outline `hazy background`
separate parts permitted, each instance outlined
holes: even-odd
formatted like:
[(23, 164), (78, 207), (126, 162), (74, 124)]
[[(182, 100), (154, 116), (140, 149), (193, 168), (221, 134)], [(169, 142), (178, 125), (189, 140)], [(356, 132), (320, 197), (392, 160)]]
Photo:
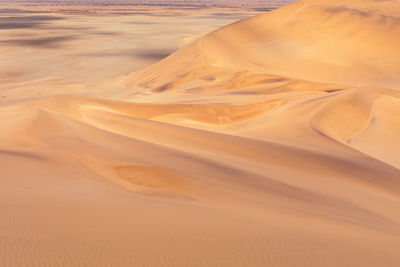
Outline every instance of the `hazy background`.
[(286, 3), (287, 1), (172, 1), (154, 0), (150, 1), (118, 0), (107, 1), (89, 0), (55, 0), (51, 1), (33, 0), (29, 1), (2, 1), (0, 7), (0, 103), (3, 104), (34, 97), (40, 98), (62, 93), (96, 92), (101, 88), (112, 91), (116, 80), (134, 71), (150, 65), (169, 55), (183, 45), (213, 30), (238, 20), (272, 10)]

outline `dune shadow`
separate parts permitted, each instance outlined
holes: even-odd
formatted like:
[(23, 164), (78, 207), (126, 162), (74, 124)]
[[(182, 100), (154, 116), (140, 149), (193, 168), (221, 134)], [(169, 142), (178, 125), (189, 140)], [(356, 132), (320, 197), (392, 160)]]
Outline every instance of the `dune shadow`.
[(20, 157), (29, 158), (40, 160), (44, 160), (47, 159), (43, 157), (32, 153), (24, 152), (15, 151), (9, 150), (0, 149), (0, 154), (2, 154), (8, 156)]
[(167, 17), (180, 16), (183, 14), (175, 13), (162, 14), (158, 13), (143, 12), (131, 11), (127, 11), (125, 12), (110, 12), (109, 14), (115, 15), (132, 16), (138, 16), (136, 15), (142, 16), (159, 17)]
[(33, 16), (23, 16), (19, 17), (19, 16), (0, 17), (0, 30), (16, 29), (33, 28), (37, 27), (43, 24), (48, 23), (51, 21), (59, 20), (63, 19), (63, 18), (52, 16), (39, 15), (35, 15)]
[(135, 56), (143, 59), (152, 60), (160, 60), (170, 55), (174, 51), (156, 50), (143, 50), (145, 51), (140, 51), (135, 54)]
[(268, 12), (273, 10), (277, 8), (278, 7), (262, 7), (260, 8), (253, 8), (249, 9), (252, 11), (263, 12)]
[(59, 36), (55, 37), (49, 37), (43, 38), (29, 39), (21, 38), (23, 39), (2, 40), (1, 39), (0, 44), (18, 46), (26, 46), (40, 48), (54, 48), (59, 46), (63, 42), (72, 40), (77, 39), (77, 36)]
[(222, 13), (215, 13), (203, 15), (200, 15), (201, 18), (206, 19), (226, 19), (239, 20), (245, 18), (249, 16), (249, 14), (244, 13), (240, 12), (236, 13), (224, 13), (220, 12)]
[(92, 31), (88, 33), (91, 33), (89, 34), (100, 35), (109, 36), (120, 35), (120, 33), (116, 32), (100, 31)]
[(143, 25), (149, 25), (158, 24), (154, 22), (153, 22), (137, 21), (131, 21), (127, 22), (130, 24)]
[(155, 61), (160, 60), (168, 56), (174, 52), (174, 50), (162, 50), (155, 49), (151, 50), (128, 50), (120, 52), (101, 52), (91, 53), (85, 54), (85, 56), (94, 57), (117, 57), (136, 58)]
[(367, 18), (372, 16), (373, 15), (369, 12), (363, 11), (356, 9), (349, 8), (345, 6), (339, 6), (341, 7), (328, 8), (325, 10), (331, 13), (336, 14), (345, 12), (349, 13), (353, 15), (361, 16)]
[(32, 10), (28, 10), (12, 8), (1, 8), (0, 10), (0, 14), (22, 14), (24, 13), (29, 14), (46, 13), (50, 13), (50, 11), (42, 10), (38, 11)]

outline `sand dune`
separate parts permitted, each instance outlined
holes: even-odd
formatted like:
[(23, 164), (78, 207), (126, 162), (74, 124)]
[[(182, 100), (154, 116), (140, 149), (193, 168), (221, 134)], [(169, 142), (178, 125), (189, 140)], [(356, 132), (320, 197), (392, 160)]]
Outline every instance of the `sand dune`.
[[(211, 67), (229, 69), (233, 71), (248, 71), (280, 75), (309, 80), (356, 86), (374, 86), (394, 88), (398, 88), (399, 81), (398, 68), (400, 60), (398, 53), (400, 42), (399, 8), (397, 1), (375, 1), (371, 0), (363, 1), (352, 0), (346, 1), (314, 1), (299, 1), (277, 10), (236, 23), (213, 32), (202, 38), (198, 42), (174, 55), (167, 60), (159, 64), (160, 76), (156, 79), (165, 79), (164, 75), (173, 74), (183, 76), (188, 73), (193, 74), (193, 70), (204, 69), (204, 65)], [(198, 63), (187, 66), (178, 58), (184, 58), (185, 62)]]
[[(374, 103), (386, 97), (393, 98), (392, 106), (400, 95), (396, 89), (400, 85), (398, 48), (400, 44), (400, 25), (398, 21), (400, 6), (396, 1), (388, 1), (383, 4), (375, 1), (353, 1), (342, 1), (299, 1), (269, 13), (241, 21), (215, 31), (194, 42), (148, 69), (134, 73), (127, 78), (125, 82), (133, 94), (131, 98), (135, 100), (143, 94), (153, 101), (161, 96), (152, 93), (174, 91), (169, 94), (183, 102), (192, 101), (194, 97), (179, 96), (179, 92), (208, 93), (193, 101), (222, 101), (208, 99), (210, 92), (214, 97), (216, 92), (226, 101), (228, 94), (230, 101), (235, 94), (239, 100), (232, 102), (242, 101), (248, 97), (249, 101), (259, 101), (262, 95), (269, 95), (262, 99), (272, 99), (280, 101), (291, 99), (298, 101), (301, 97), (289, 93), (295, 91), (302, 91), (303, 97), (321, 105), (307, 112), (302, 112), (301, 117), (310, 116), (307, 122), (313, 130), (341, 142), (352, 144), (351, 140), (368, 128), (375, 119)], [(387, 138), (382, 136), (368, 139), (369, 146), (381, 147), (378, 158), (398, 167), (397, 155), (391, 152), (400, 150), (395, 137), (391, 139), (390, 145), (385, 145), (379, 140)], [(277, 116), (269, 115), (283, 120), (295, 108), (284, 103), (281, 107), (286, 110)], [(355, 146), (373, 157), (376, 150), (371, 149), (365, 150), (360, 143)], [(277, 93), (287, 93), (283, 98)], [(284, 127), (292, 123), (288, 121)]]
[(4, 130), (0, 132), (0, 266), (368, 266), (397, 266), (400, 261), (400, 138), (400, 94), (399, 19), (400, 5), (398, 1), (347, 0), (337, 1), (301, 0), (274, 11), (234, 23), (186, 44), (178, 51), (154, 65), (120, 79), (110, 97), (64, 94), (52, 97), (6, 105), (0, 109), (0, 121)]

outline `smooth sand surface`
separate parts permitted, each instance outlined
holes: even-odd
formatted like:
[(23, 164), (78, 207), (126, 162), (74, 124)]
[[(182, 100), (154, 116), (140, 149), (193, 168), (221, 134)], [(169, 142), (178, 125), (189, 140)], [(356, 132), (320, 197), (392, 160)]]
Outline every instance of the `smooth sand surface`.
[(395, 0), (301, 0), (279, 9), (231, 24), (193, 41), (185, 42), (180, 50), (145, 69), (114, 77), (97, 92), (95, 80), (89, 93), (86, 85), (76, 92), (69, 93), (64, 89), (45, 87), (51, 94), (23, 100), (20, 92), (29, 92), (30, 86), (7, 88), (0, 113), (0, 266), (384, 266), (397, 267), (400, 262), (400, 90), (400, 2)]

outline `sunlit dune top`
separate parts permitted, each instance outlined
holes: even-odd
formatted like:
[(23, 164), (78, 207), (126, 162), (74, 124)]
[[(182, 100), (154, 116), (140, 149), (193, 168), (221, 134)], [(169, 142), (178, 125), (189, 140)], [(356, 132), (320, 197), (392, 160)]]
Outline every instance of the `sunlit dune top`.
[[(200, 65), (216, 68), (274, 74), (314, 81), (334, 83), (355, 86), (375, 86), (391, 88), (398, 88), (400, 83), (400, 2), (396, 0), (379, 1), (373, 0), (301, 0), (279, 9), (248, 19), (233, 24), (213, 32), (185, 47), (159, 64), (152, 67), (151, 71), (159, 76), (158, 80), (189, 71), (188, 64), (197, 70)], [(135, 75), (135, 80), (143, 81), (140, 76)]]

